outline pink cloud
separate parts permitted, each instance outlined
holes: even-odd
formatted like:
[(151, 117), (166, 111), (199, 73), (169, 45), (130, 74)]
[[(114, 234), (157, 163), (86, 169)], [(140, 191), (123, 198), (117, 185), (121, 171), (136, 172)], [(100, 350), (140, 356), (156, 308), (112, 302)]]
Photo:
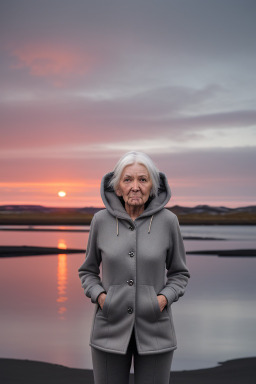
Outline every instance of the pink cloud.
[(28, 68), (30, 73), (32, 76), (48, 78), (57, 80), (63, 80), (72, 77), (86, 74), (91, 70), (96, 60), (89, 55), (83, 52), (79, 52), (69, 47), (65, 48), (64, 46), (45, 44), (29, 44), (13, 50), (11, 55), (15, 57), (16, 63), (11, 67), (17, 69), (24, 68)]

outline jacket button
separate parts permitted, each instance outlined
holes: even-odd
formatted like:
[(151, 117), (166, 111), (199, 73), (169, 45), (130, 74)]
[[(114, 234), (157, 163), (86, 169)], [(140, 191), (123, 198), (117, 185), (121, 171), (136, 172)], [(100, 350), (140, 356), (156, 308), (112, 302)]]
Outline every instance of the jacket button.
[(127, 282), (129, 286), (131, 286), (135, 283), (134, 282), (131, 278), (131, 280), (128, 280)]
[(130, 257), (134, 257), (134, 252), (132, 251), (130, 251), (129, 254)]
[(128, 307), (127, 311), (130, 315), (131, 314), (133, 313), (133, 309), (130, 307)]
[(132, 232), (134, 229), (134, 227), (130, 226), (129, 228)]

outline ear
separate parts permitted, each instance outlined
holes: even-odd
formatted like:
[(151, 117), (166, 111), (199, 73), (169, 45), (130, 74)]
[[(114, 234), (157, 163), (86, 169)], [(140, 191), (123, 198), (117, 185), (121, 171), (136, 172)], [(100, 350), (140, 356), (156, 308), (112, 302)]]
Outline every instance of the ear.
[(118, 187), (115, 192), (116, 192), (116, 195), (120, 197), (122, 196), (122, 193), (119, 187)]

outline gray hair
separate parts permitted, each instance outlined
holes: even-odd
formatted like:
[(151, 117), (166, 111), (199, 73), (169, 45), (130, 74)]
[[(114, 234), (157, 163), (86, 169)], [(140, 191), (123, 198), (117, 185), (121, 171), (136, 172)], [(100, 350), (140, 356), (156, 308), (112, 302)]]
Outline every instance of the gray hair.
[(132, 151), (127, 153), (123, 155), (117, 163), (114, 169), (113, 176), (109, 184), (109, 185), (113, 187), (115, 191), (117, 190), (120, 180), (123, 171), (126, 166), (136, 163), (144, 165), (147, 169), (149, 173), (152, 184), (152, 188), (149, 196), (156, 196), (158, 191), (160, 179), (159, 175), (159, 171), (156, 166), (152, 160), (149, 156), (142, 152), (138, 152)]

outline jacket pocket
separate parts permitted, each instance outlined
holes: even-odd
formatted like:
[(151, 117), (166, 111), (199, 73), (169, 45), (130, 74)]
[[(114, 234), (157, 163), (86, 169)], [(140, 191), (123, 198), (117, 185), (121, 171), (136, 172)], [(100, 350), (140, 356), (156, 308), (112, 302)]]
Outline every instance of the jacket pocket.
[(150, 285), (139, 285), (138, 287), (137, 302), (137, 317), (142, 320), (147, 322), (154, 323), (159, 317), (161, 312), (160, 309), (156, 295), (154, 287)]
[[(157, 293), (153, 285), (138, 285), (137, 306), (137, 324), (139, 343), (142, 350), (150, 351), (154, 350), (157, 351), (171, 349), (176, 349), (176, 340), (173, 322), (169, 312), (165, 309), (162, 312), (158, 303)], [(170, 307), (169, 311), (171, 311)]]
[(154, 309), (155, 314), (156, 318), (157, 319), (158, 319), (162, 312), (161, 312), (157, 297), (155, 290), (153, 286), (147, 286), (149, 287), (150, 295)]
[(98, 314), (103, 316), (107, 318), (108, 316), (109, 311), (111, 303), (111, 300), (115, 290), (116, 286), (110, 286), (107, 292), (105, 300), (103, 306), (103, 308), (98, 311)]

